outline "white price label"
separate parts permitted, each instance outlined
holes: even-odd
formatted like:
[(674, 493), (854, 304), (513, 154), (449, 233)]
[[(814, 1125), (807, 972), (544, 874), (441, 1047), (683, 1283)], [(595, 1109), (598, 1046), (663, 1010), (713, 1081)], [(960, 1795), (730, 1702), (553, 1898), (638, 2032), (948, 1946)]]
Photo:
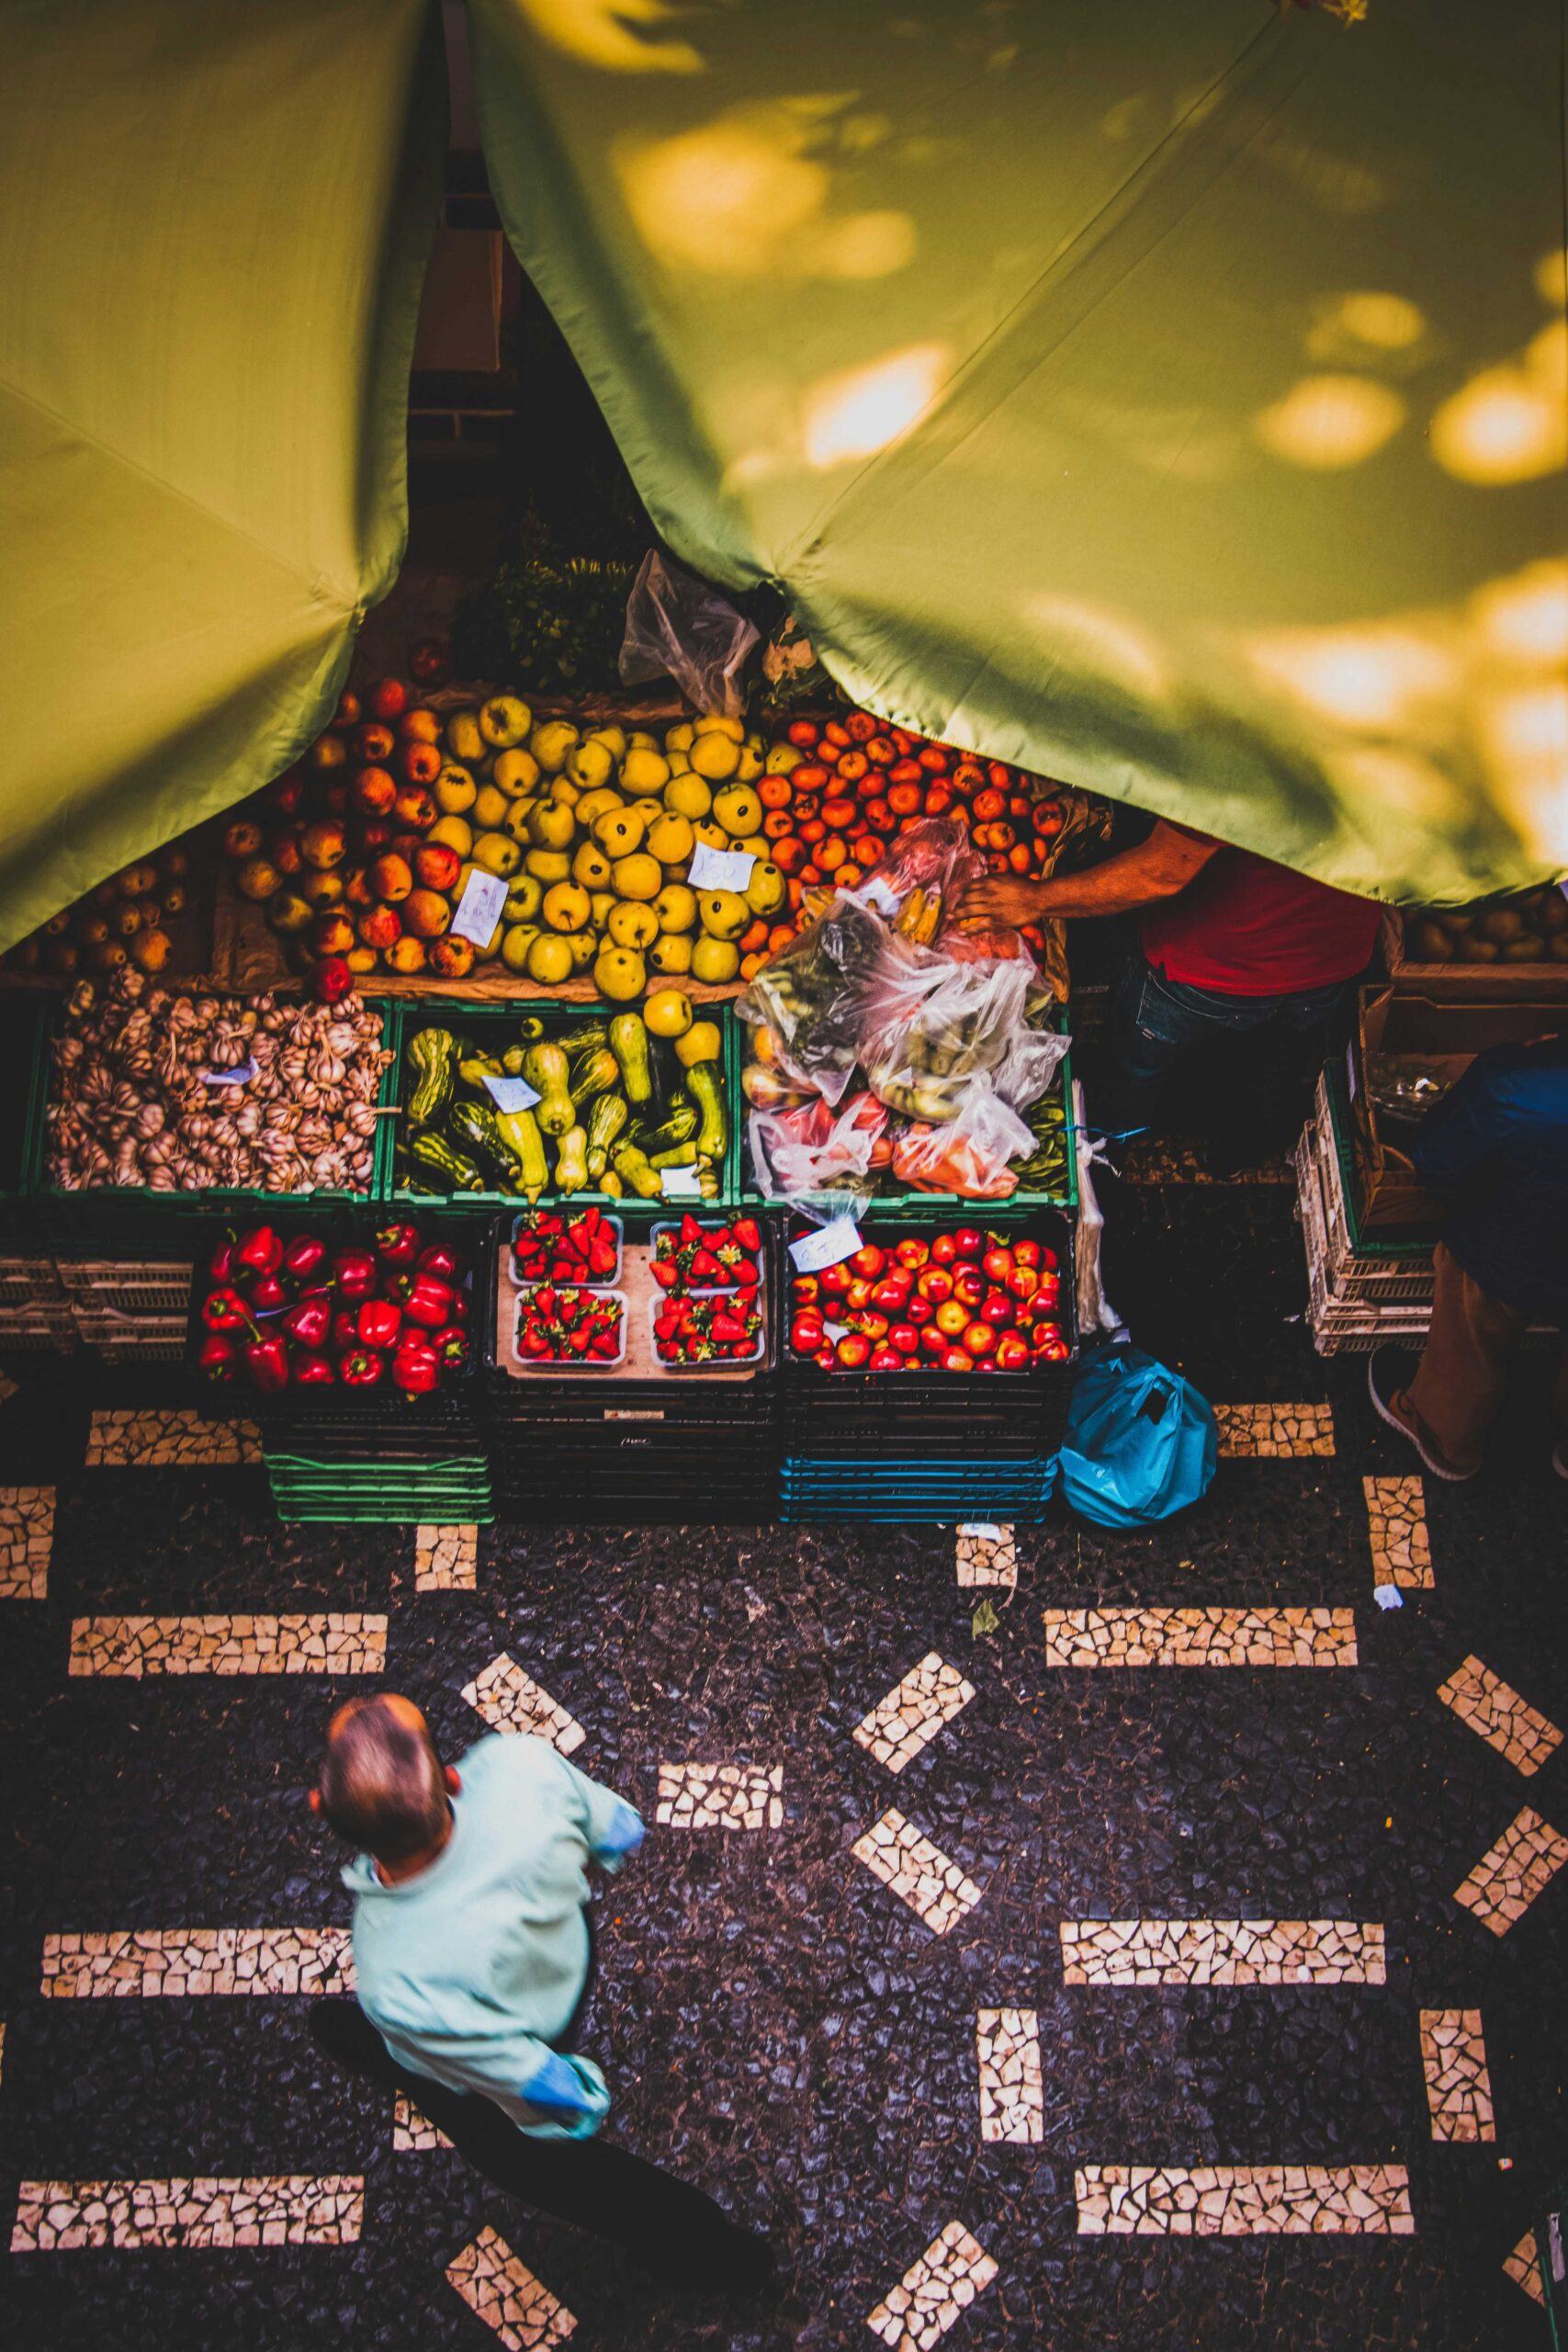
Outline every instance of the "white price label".
[(694, 1167), (666, 1167), (660, 1171), (661, 1194), (667, 1199), (690, 1199), (702, 1197), (700, 1170)]
[(840, 1323), (825, 1319), (823, 1327), (826, 1337), (835, 1343), (840, 1340), (849, 1335), (852, 1327)]
[(900, 902), (888, 882), (879, 876), (874, 876), (863, 887), (861, 895), (864, 902), (874, 909), (890, 917), (897, 915)]
[(956, 1531), (958, 1535), (991, 1543), (999, 1543), (1002, 1539), (1002, 1530), (999, 1525), (984, 1522), (959, 1523)]
[(450, 927), (450, 936), (466, 938), (480, 948), (488, 946), (499, 924), (510, 887), (504, 878), (478, 869), (470, 873)]
[(790, 1253), (796, 1268), (802, 1273), (819, 1272), (852, 1257), (863, 1245), (856, 1222), (848, 1216), (839, 1218), (790, 1242)]
[(254, 1057), (232, 1069), (220, 1071), (211, 1069), (202, 1070), (201, 1077), (207, 1084), (224, 1086), (238, 1086), (247, 1084), (257, 1076), (257, 1066)]
[(712, 889), (743, 893), (749, 886), (756, 861), (754, 854), (742, 851), (717, 851), (705, 842), (700, 842), (694, 853), (689, 871), (689, 885), (694, 890)]
[(510, 1113), (532, 1107), (543, 1098), (524, 1078), (510, 1076), (496, 1077), (486, 1073), (482, 1081), (500, 1112)]

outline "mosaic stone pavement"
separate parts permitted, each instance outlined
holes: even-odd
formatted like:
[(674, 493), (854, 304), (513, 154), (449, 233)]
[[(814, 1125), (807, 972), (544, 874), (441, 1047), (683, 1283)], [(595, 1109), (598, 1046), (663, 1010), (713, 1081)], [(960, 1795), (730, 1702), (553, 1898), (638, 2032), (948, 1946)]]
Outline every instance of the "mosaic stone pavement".
[[(0, 2256), (0, 2326), (16, 2343), (111, 2352), (433, 2352), (561, 2340), (590, 2352), (829, 2352), (877, 2343), (980, 2352), (1526, 2352), (1540, 2324), (1521, 2249), (1564, 2162), (1561, 2085), (1568, 2073), (1568, 1765), (1562, 1512), (1538, 1386), (1522, 1378), (1488, 1469), (1472, 1487), (1427, 1482), (1365, 1407), (1361, 1360), (1318, 1361), (1303, 1337), (1302, 1252), (1284, 1189), (1145, 1186), (1124, 1197), (1108, 1243), (1108, 1285), (1139, 1341), (1247, 1417), (1203, 1502), (1158, 1528), (1112, 1533), (1066, 1518), (959, 1539), (952, 1527), (580, 1531), (500, 1524), (467, 1540), (410, 1526), (280, 1528), (243, 1442), (196, 1436), (156, 1393), (21, 1363), (0, 1423), (0, 1479), (55, 1493), (45, 1589), (0, 1589), (0, 1751), (10, 1765), (11, 1899), (0, 1911), (0, 2209), (19, 2250)], [(648, 1843), (596, 1899), (601, 1972), (583, 2040), (613, 2086), (615, 2134), (706, 2188), (777, 2249), (778, 2292), (751, 2303), (672, 2297), (615, 2253), (491, 2190), (416, 2111), (326, 2068), (308, 2025), (343, 1973), (341, 1859), (304, 1802), (329, 1711), (382, 1679), (420, 1700), (453, 1757), (490, 1728), (541, 1730), (641, 1807)], [(906, 1691), (926, 1736), (894, 1774), (855, 1729), (932, 1657), (975, 1693), (956, 1709)], [(1370, 1545), (1421, 1528), (1430, 1573), (1383, 1614)], [(86, 1464), (90, 1411), (146, 1416), (134, 1446)], [(1374, 1530), (1370, 1479), (1398, 1507)], [(1091, 1623), (1137, 1639), (1080, 1645)]]

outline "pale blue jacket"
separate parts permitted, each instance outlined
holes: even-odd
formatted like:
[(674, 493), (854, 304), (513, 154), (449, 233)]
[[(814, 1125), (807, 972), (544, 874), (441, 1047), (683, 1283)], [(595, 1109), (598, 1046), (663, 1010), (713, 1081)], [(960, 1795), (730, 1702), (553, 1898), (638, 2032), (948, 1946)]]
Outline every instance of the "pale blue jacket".
[(550, 2046), (567, 2027), (582, 1991), (589, 1962), (586, 1865), (591, 1856), (612, 1871), (643, 1839), (643, 1824), (633, 1807), (576, 1770), (546, 1741), (528, 1736), (491, 1735), (461, 1758), (451, 1838), (434, 1863), (400, 1885), (384, 1884), (370, 1856), (360, 1855), (343, 1871), (354, 1895), (353, 1947), (359, 2003), (400, 2064), (452, 2088), (486, 2095), (532, 2136), (577, 2139), (592, 2135), (608, 2112), (609, 2096), (598, 2066)]

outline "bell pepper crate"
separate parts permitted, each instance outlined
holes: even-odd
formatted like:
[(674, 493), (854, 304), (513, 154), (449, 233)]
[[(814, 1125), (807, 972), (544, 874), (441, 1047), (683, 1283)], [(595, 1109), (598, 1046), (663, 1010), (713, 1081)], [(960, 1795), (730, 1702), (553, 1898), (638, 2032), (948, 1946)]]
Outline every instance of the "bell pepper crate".
[[(65, 999), (52, 997), (41, 1015), (21, 1158), (20, 1193), (23, 1207), (32, 1211), (54, 1246), (84, 1250), (96, 1245), (104, 1255), (144, 1256), (150, 1246), (177, 1248), (198, 1238), (214, 1210), (235, 1219), (264, 1217), (305, 1200), (322, 1207), (373, 1205), (383, 1197), (390, 1175), (401, 1009), (391, 998), (363, 998), (365, 1009), (381, 1019), (380, 1046), (391, 1054), (378, 1090), (370, 1173), (363, 1192), (338, 1188), (277, 1193), (256, 1187), (217, 1186), (164, 1191), (140, 1186), (98, 1185), (72, 1189), (51, 1182), (47, 1175), (49, 1128), (47, 1111), (52, 1096), (54, 1046), (65, 1021)], [(170, 994), (194, 993), (174, 987)]]
[[(441, 1102), (442, 1079), (422, 1064), (426, 1053), (418, 1041), (432, 1031), (446, 1031), (476, 1057), (498, 1061), (511, 1048), (522, 1077), (521, 1057), (543, 1046), (551, 1056), (545, 1069), (534, 1063), (542, 1107), (563, 1079), (553, 1048), (580, 1057), (592, 1049), (581, 1040), (628, 1014), (640, 1018), (638, 1006), (583, 1005), (540, 1000), (502, 1006), (445, 999), (426, 999), (406, 1009), (403, 1023), (396, 1131), (386, 1198), (412, 1204), (430, 1198), (466, 1201), (483, 1206), (597, 1206), (617, 1215), (630, 1230), (669, 1212), (671, 1194), (609, 1193), (591, 1179), (569, 1193), (551, 1181), (559, 1144), (530, 1112), (528, 1126), (518, 1131), (518, 1152), (536, 1151), (540, 1185), (535, 1203), (521, 1190), (503, 1190), (494, 1171), (494, 1155), (509, 1147), (507, 1136), (480, 1133), (506, 1115), (485, 1106), (482, 1088), (462, 1089), (453, 1095), (466, 1134), (454, 1141), (439, 1117), (410, 1120), (409, 1112)], [(718, 1059), (698, 1066), (697, 1083), (676, 1057), (672, 1040), (646, 1036), (657, 1100), (668, 1101), (677, 1086), (694, 1098), (691, 1133), (666, 1147), (674, 1151), (699, 1141), (711, 1120), (723, 1120), (722, 1148), (713, 1162), (714, 1192), (693, 1204), (709, 1209), (738, 1206), (740, 1191), (739, 1046), (733, 1014), (727, 1004), (698, 1007), (698, 1019), (713, 1021), (721, 1036)], [(585, 1102), (626, 1102), (628, 1115), (615, 1125), (608, 1112), (572, 1124), (588, 1167), (602, 1153), (612, 1167), (615, 1151), (634, 1125), (623, 1070)], [(436, 1140), (426, 1170), (410, 1162), (409, 1145), (421, 1135)], [(464, 1160), (486, 1180), (479, 1188), (463, 1189), (457, 1176)], [(448, 1190), (441, 1190), (443, 1159), (454, 1175)], [(618, 1059), (612, 1042), (600, 1050)], [(489, 1151), (491, 1165), (475, 1156)]]
[[(395, 1459), (400, 1450), (416, 1462), (480, 1438), (485, 1412), (478, 1363), (484, 1341), (477, 1320), (483, 1297), (482, 1270), (496, 1243), (496, 1223), (488, 1216), (461, 1229), (451, 1220), (374, 1209), (322, 1215), (274, 1205), (276, 1214), (234, 1224), (214, 1221), (193, 1278), (186, 1357), (191, 1385), (209, 1407), (217, 1402), (256, 1421), (264, 1431), (264, 1448), (341, 1451), (345, 1458)], [(242, 1370), (233, 1379), (215, 1381), (203, 1371), (199, 1356), (212, 1330), (203, 1313), (209, 1295), (224, 1285), (209, 1273), (213, 1250), (231, 1236), (241, 1238), (249, 1225), (269, 1225), (287, 1248), (304, 1237), (321, 1242), (326, 1264), (348, 1249), (376, 1254), (376, 1236), (405, 1222), (419, 1227), (421, 1248), (443, 1242), (457, 1253), (464, 1267), (459, 1284), (468, 1301), (468, 1355), (460, 1364), (444, 1366), (439, 1385), (425, 1394), (408, 1394), (392, 1383), (387, 1371), (374, 1384), (293, 1383), (273, 1392), (256, 1388)], [(258, 1317), (265, 1329), (282, 1310)], [(321, 1352), (342, 1352), (330, 1340)]]

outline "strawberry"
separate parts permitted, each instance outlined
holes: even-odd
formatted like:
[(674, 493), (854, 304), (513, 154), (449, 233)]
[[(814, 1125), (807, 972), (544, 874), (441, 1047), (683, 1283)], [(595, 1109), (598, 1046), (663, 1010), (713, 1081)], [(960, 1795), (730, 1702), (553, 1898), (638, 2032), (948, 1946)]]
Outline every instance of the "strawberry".
[(755, 1256), (760, 1254), (761, 1247), (761, 1231), (755, 1220), (750, 1217), (736, 1218), (729, 1228), (734, 1239), (742, 1249)]
[(679, 1238), (682, 1248), (702, 1243), (704, 1238), (703, 1227), (687, 1211), (682, 1216)]
[(674, 1261), (655, 1259), (651, 1263), (650, 1270), (656, 1283), (667, 1292), (672, 1290), (681, 1278), (680, 1268)]

